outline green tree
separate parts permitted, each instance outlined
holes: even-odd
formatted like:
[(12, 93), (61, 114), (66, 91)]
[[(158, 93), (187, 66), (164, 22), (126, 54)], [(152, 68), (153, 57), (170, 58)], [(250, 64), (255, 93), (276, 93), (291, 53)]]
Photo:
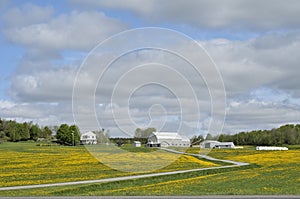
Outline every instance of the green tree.
[(103, 127), (101, 130), (97, 131), (92, 131), (96, 134), (97, 142), (98, 143), (106, 143), (106, 142), (104, 134), (105, 129)]
[(49, 139), (51, 138), (52, 133), (51, 129), (47, 126), (46, 126), (42, 129), (40, 137), (42, 138)]
[(140, 128), (138, 128), (135, 130), (134, 137), (139, 138), (143, 137), (142, 136), (142, 131), (144, 131)]
[[(57, 132), (56, 137), (57, 138), (59, 143), (65, 145), (73, 145), (73, 140), (75, 145), (79, 143), (80, 137), (80, 133), (78, 127), (75, 125), (68, 126), (67, 124), (62, 124), (59, 128)], [(74, 137), (74, 141), (73, 139)]]
[(69, 128), (68, 135), (71, 135), (71, 145), (75, 144), (73, 145), (75, 145), (79, 144), (80, 140), (80, 133), (79, 128), (75, 125), (71, 125)]
[(39, 137), (41, 133), (41, 131), (40, 127), (36, 124), (35, 124), (31, 126), (30, 131), (30, 139), (34, 140), (36, 141)]
[(148, 138), (151, 133), (156, 131), (156, 129), (151, 127), (152, 128), (142, 129), (138, 128), (135, 130), (134, 137), (137, 138)]
[(5, 130), (6, 130), (6, 134), (10, 139), (10, 141), (15, 142), (20, 141), (21, 137), (17, 127), (17, 123), (14, 121), (9, 121), (7, 126)]
[(196, 144), (198, 144), (205, 139), (203, 137), (202, 135), (197, 135), (199, 136), (194, 135), (190, 140), (191, 145)]
[(29, 125), (25, 122), (22, 124), (17, 124), (17, 130), (19, 131), (20, 137), (21, 140), (26, 141), (29, 139), (30, 139), (30, 132)]
[(57, 131), (56, 136), (57, 139), (60, 144), (68, 144), (66, 143), (70, 142), (68, 138), (69, 126), (66, 124), (62, 124)]
[(214, 140), (215, 138), (216, 137), (212, 136), (209, 132), (206, 136), (206, 140)]

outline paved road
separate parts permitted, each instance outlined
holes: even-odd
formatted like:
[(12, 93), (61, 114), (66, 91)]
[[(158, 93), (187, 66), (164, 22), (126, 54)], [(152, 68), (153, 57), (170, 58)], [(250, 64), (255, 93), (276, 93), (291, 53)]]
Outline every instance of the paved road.
[(192, 154), (180, 152), (173, 150), (164, 148), (163, 150), (165, 150), (174, 153), (185, 154), (189, 155), (196, 156), (210, 160), (219, 161), (230, 163), (234, 164), (232, 165), (222, 166), (206, 168), (193, 169), (168, 172), (155, 173), (138, 175), (130, 176), (119, 177), (102, 179), (95, 180), (91, 180), (79, 181), (71, 182), (55, 183), (49, 184), (29, 185), (22, 186), (6, 187), (2, 187), (1, 186), (0, 191), (9, 190), (28, 189), (35, 188), (52, 187), (57, 186), (78, 185), (82, 184), (101, 183), (119, 181), (129, 180), (136, 179), (152, 177), (170, 175), (200, 171), (208, 170), (221, 169), (235, 167), (249, 165), (249, 163), (245, 163), (226, 160), (224, 160), (213, 158), (209, 156), (205, 156), (196, 154)]

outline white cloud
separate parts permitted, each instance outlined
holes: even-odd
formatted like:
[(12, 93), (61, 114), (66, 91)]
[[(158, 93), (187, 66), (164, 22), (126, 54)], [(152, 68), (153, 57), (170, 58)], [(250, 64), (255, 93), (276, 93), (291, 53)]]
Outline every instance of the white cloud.
[(12, 42), (19, 44), (24, 45), (28, 48), (37, 48), (41, 51), (46, 50), (89, 50), (101, 41), (114, 34), (126, 29), (126, 25), (118, 20), (111, 18), (100, 12), (78, 12), (74, 11), (69, 14), (64, 14), (48, 19), (44, 20), (40, 19), (40, 13), (44, 13), (44, 8), (37, 8), (30, 11), (31, 15), (23, 19), (22, 17), (25, 13), (17, 9), (18, 12), (11, 11), (7, 14), (6, 21), (7, 27), (4, 31), (7, 38)]
[(15, 106), (16, 104), (10, 101), (4, 100), (0, 100), (0, 109), (9, 109)]

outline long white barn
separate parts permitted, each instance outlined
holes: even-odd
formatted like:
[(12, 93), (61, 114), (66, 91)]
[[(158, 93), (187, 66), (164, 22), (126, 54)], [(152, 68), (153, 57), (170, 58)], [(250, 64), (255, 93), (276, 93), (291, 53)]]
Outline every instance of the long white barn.
[(152, 132), (148, 138), (148, 141), (147, 146), (150, 147), (168, 147), (172, 146), (177, 147), (189, 147), (190, 145), (190, 140), (188, 137), (180, 135), (179, 133), (173, 132)]
[(200, 143), (200, 148), (235, 148), (235, 146), (233, 142), (221, 142), (214, 140), (206, 140)]
[(288, 150), (288, 148), (287, 147), (283, 147), (269, 146), (256, 146), (256, 150), (281, 150), (279, 151), (284, 150)]

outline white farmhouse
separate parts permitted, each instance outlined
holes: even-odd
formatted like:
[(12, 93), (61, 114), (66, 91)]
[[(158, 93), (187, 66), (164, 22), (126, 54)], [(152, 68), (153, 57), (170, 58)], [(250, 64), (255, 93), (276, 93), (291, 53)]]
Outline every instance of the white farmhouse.
[(189, 147), (190, 145), (190, 139), (187, 137), (183, 136), (178, 133), (174, 132), (152, 132), (148, 138), (148, 141), (147, 146), (150, 147), (168, 147), (172, 146), (177, 147)]
[(200, 143), (200, 148), (235, 148), (235, 146), (233, 142), (221, 142), (213, 140), (206, 140)]
[(81, 144), (97, 144), (97, 139), (96, 134), (90, 131), (88, 132), (87, 132), (81, 135), (80, 140)]

